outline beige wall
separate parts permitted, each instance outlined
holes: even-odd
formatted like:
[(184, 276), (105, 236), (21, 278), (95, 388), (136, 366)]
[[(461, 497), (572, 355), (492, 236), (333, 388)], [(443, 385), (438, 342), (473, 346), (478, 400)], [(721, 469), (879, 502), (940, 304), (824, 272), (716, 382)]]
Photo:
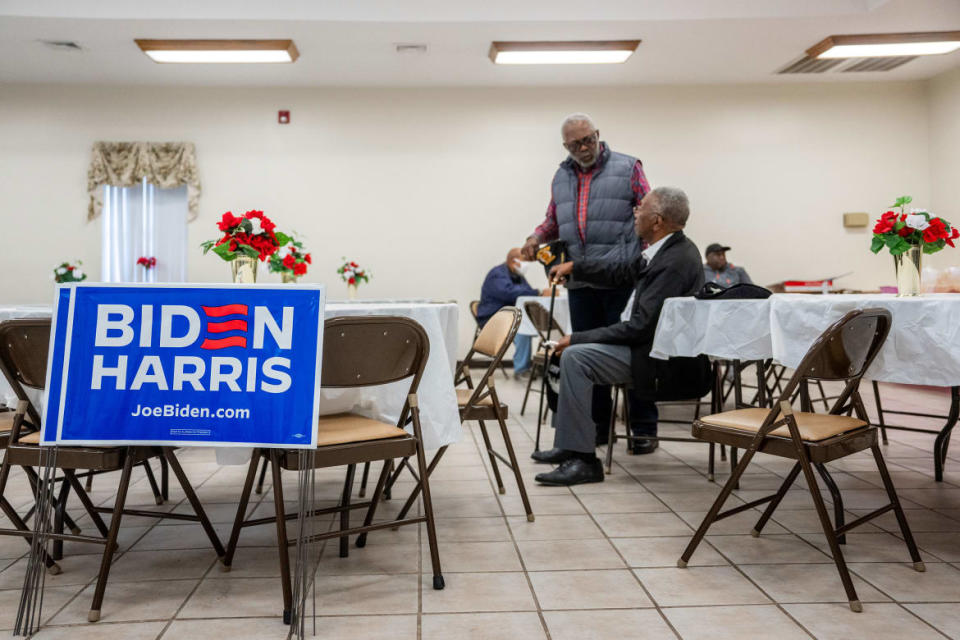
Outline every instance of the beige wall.
[[(190, 228), (191, 247), (215, 235), (214, 222), (227, 209), (261, 208), (283, 226), (305, 234), (316, 261), (308, 280), (328, 282), (335, 298), (346, 294), (333, 272), (342, 254), (361, 261), (375, 276), (363, 296), (457, 298), (462, 304), (462, 340), (472, 332), (465, 302), (478, 296), (482, 276), (533, 229), (542, 217), (552, 173), (563, 156), (557, 127), (565, 113), (581, 109), (592, 114), (612, 148), (642, 157), (653, 185), (677, 185), (689, 191), (693, 212), (687, 233), (702, 247), (716, 240), (735, 247), (729, 256), (763, 284), (790, 277), (813, 278), (854, 271), (843, 283), (864, 288), (893, 282), (890, 259), (869, 254), (869, 230), (844, 231), (840, 215), (846, 211), (878, 212), (900, 193), (957, 213), (957, 74), (928, 88), (924, 83), (608, 88), (580, 89), (312, 90), (33, 86), (0, 85), (0, 177), (5, 243), (0, 258), (0, 303), (46, 301), (51, 299), (50, 268), (62, 259), (82, 258), (91, 273), (99, 275), (99, 222), (87, 224), (85, 182), (90, 144), (95, 140), (186, 140), (196, 142), (203, 186), (200, 217)], [(198, 250), (190, 254), (189, 275), (194, 281), (225, 281), (228, 267)], [(292, 110), (292, 125), (276, 125), (277, 108)], [(940, 140), (939, 129), (949, 130), (953, 144)], [(952, 165), (934, 168), (948, 154)]]
[[(936, 213), (960, 226), (960, 68), (932, 79), (928, 86), (928, 96), (930, 139), (931, 195), (930, 207)], [(931, 262), (932, 266), (960, 265), (960, 254), (954, 256), (954, 251), (947, 249), (935, 255)]]

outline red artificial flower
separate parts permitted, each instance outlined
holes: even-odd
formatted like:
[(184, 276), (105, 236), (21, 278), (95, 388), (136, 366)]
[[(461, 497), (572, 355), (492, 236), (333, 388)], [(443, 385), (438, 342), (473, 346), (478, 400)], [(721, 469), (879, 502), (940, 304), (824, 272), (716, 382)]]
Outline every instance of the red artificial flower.
[(308, 264), (312, 264), (312, 261), (311, 256), (308, 252), (306, 255), (305, 253), (304, 259)]
[(882, 215), (880, 219), (877, 222), (873, 230), (873, 233), (878, 234), (883, 234), (892, 231), (897, 218), (897, 214), (891, 210)]
[(955, 227), (951, 229), (951, 235), (944, 238), (946, 243), (950, 246), (955, 248), (954, 240), (960, 237), (960, 231)]
[(288, 254), (282, 261), (283, 266), (289, 269), (294, 269), (296, 264), (296, 260), (293, 256)]
[(930, 243), (935, 242), (940, 239), (945, 239), (949, 237), (945, 224), (941, 218), (933, 218), (929, 221), (929, 225), (923, 232), (923, 238), (925, 242)]
[(348, 284), (353, 285), (357, 284), (356, 283), (356, 279), (352, 277), (348, 279)]
[(224, 213), (221, 220), (217, 225), (220, 230), (225, 232), (238, 225), (243, 220), (235, 216), (229, 211)]
[(911, 235), (914, 230), (910, 227), (904, 226), (897, 232), (899, 236), (904, 237)]
[(905, 222), (907, 215), (906, 213), (902, 213), (899, 218), (900, 222)]
[(306, 263), (296, 263), (293, 267), (293, 272), (295, 276), (300, 276), (306, 273), (307, 269)]
[(356, 268), (358, 267), (357, 263), (353, 262), (351, 262), (350, 265), (351, 267)]
[(66, 267), (68, 271), (72, 271), (76, 268), (74, 266), (70, 265), (69, 265)]

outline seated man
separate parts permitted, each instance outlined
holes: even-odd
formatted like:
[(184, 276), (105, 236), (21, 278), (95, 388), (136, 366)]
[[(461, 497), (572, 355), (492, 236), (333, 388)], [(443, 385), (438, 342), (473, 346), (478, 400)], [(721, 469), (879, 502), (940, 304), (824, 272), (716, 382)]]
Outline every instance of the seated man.
[(705, 253), (706, 263), (703, 267), (705, 282), (713, 282), (726, 288), (738, 284), (752, 284), (752, 280), (744, 269), (727, 262), (725, 253), (732, 248), (714, 242), (707, 247)]
[[(530, 286), (522, 274), (531, 263), (523, 261), (520, 248), (512, 248), (508, 253), (506, 262), (491, 269), (486, 276), (482, 286), (480, 302), (478, 307), (477, 318), (481, 328), (501, 307), (514, 306), (518, 297), (527, 296), (549, 295), (549, 290), (540, 291)], [(514, 340), (515, 350), (513, 362), (515, 376), (519, 378), (528, 375), (531, 365), (531, 336), (517, 334)]]
[(557, 410), (554, 415), (555, 439), (553, 449), (534, 453), (532, 457), (539, 462), (560, 463), (559, 469), (536, 475), (536, 480), (544, 484), (565, 486), (588, 482), (601, 482), (604, 478), (602, 464), (595, 454), (596, 429), (591, 411), (593, 385), (632, 383), (639, 408), (656, 419), (657, 373), (675, 364), (673, 360), (655, 362), (649, 355), (662, 306), (666, 298), (693, 295), (703, 286), (704, 278), (697, 248), (682, 232), (689, 215), (689, 201), (682, 190), (663, 186), (654, 190), (634, 208), (634, 232), (648, 244), (641, 257), (631, 262), (611, 263), (590, 260), (564, 263), (550, 271), (553, 278), (572, 278), (603, 286), (635, 286), (634, 299), (630, 319), (607, 327), (573, 333), (560, 339), (556, 348), (560, 353), (560, 385)]

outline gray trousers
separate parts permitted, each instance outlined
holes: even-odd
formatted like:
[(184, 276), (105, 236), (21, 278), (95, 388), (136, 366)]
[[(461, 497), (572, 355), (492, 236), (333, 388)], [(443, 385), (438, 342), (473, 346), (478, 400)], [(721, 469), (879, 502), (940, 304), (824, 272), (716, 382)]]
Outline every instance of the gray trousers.
[(596, 449), (596, 426), (592, 417), (593, 385), (613, 385), (627, 383), (632, 380), (630, 347), (623, 345), (585, 343), (572, 345), (563, 351), (560, 360), (560, 385), (557, 410), (552, 418), (555, 431), (554, 448), (592, 454)]

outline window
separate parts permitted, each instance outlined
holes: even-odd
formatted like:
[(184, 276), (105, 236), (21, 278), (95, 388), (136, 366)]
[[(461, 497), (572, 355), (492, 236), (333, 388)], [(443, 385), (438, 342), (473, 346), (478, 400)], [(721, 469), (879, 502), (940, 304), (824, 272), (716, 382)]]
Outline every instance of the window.
[[(102, 282), (186, 282), (187, 216), (187, 186), (169, 189), (158, 188), (144, 179), (139, 186), (125, 187), (104, 186), (102, 222)], [(155, 268), (146, 269), (136, 263), (140, 257), (156, 258)]]

